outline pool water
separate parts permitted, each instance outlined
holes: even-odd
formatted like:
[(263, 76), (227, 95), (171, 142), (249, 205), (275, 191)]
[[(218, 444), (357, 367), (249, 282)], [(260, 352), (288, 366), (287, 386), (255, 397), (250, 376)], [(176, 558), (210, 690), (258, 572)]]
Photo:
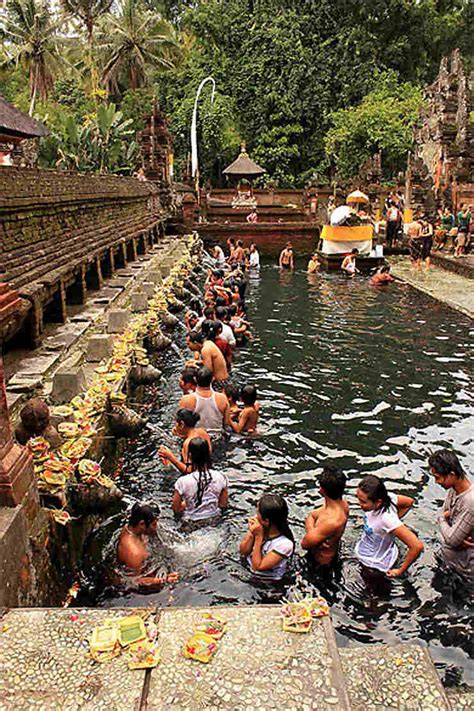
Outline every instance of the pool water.
[[(472, 649), (472, 608), (469, 604), (469, 589), (441, 569), (436, 556), (438, 548), (437, 519), (445, 493), (428, 474), (427, 455), (441, 446), (453, 447), (469, 472), (474, 460), (474, 413), (472, 383), (473, 337), (470, 320), (399, 282), (384, 288), (373, 288), (364, 277), (349, 281), (337, 274), (309, 276), (302, 271), (280, 274), (273, 265), (264, 265), (259, 277), (250, 279), (247, 304), (255, 342), (239, 352), (232, 375), (239, 384), (256, 383), (262, 410), (258, 437), (233, 436), (217, 451), (214, 468), (224, 471), (230, 480), (230, 506), (218, 526), (183, 535), (170, 510), (176, 472), (161, 465), (156, 450), (163, 440), (158, 431), (147, 431), (128, 447), (119, 481), (127, 503), (154, 499), (161, 508), (159, 544), (155, 553), (167, 569), (180, 571), (180, 582), (155, 594), (145, 595), (93, 588), (88, 603), (111, 606), (146, 604), (196, 606), (215, 604), (279, 602), (291, 586), (318, 591), (329, 599), (338, 643), (416, 641), (427, 645), (447, 683), (474, 682), (474, 673), (468, 657)], [(347, 494), (351, 514), (343, 541), (340, 563), (329, 580), (313, 577), (298, 546), (291, 580), (274, 586), (256, 583), (239, 559), (238, 546), (260, 495), (269, 491), (283, 495), (289, 504), (291, 526), (297, 540), (303, 536), (306, 513), (322, 503), (314, 476), (325, 463), (340, 466), (349, 478)], [(425, 545), (425, 551), (405, 577), (374, 586), (362, 576), (353, 551), (362, 530), (363, 518), (355, 497), (357, 482), (368, 472), (385, 477), (389, 490), (415, 497), (415, 504), (404, 521), (418, 533)], [(169, 434), (180, 397), (177, 377), (183, 362), (174, 351), (157, 362), (165, 373), (160, 389), (150, 389), (145, 407), (151, 423)], [(94, 548), (110, 555), (124, 516), (123, 512), (105, 521), (95, 535)], [(185, 352), (183, 331), (177, 343)]]

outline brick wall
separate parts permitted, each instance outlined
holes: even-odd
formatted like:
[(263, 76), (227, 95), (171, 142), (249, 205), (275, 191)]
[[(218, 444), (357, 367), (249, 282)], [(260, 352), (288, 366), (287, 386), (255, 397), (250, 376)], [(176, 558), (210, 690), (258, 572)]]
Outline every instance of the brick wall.
[(111, 176), (100, 177), (68, 172), (9, 167), (0, 167), (0, 237), (2, 249), (2, 269), (5, 273), (0, 280), (9, 281), (16, 289), (32, 284), (50, 272), (99, 253), (133, 234), (149, 227), (159, 216), (159, 201), (157, 188), (152, 183), (142, 183), (134, 179)]

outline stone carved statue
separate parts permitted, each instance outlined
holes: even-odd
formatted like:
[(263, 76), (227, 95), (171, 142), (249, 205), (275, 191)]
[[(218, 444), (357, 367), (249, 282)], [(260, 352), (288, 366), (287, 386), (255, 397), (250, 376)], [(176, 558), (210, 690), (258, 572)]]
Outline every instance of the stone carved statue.
[(52, 448), (56, 448), (62, 444), (62, 439), (54, 426), (50, 422), (50, 414), (48, 405), (41, 398), (34, 398), (26, 403), (20, 412), (20, 423), (15, 430), (15, 437), (20, 444), (25, 445), (31, 437), (43, 436), (50, 444)]

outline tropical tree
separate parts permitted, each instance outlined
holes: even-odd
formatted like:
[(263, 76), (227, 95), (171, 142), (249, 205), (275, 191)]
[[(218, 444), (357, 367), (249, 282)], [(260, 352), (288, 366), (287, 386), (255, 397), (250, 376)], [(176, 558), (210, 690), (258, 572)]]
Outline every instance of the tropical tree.
[(414, 126), (418, 118), (423, 102), (421, 90), (409, 83), (399, 83), (397, 73), (392, 71), (381, 75), (374, 90), (368, 93), (358, 105), (336, 111), (330, 117), (332, 127), (325, 136), (325, 148), (327, 157), (335, 164), (338, 173), (343, 179), (356, 175), (363, 164), (376, 153), (382, 152), (384, 168), (388, 175), (393, 175), (405, 166), (407, 153), (412, 147)]
[(56, 167), (67, 169), (74, 169), (85, 172), (116, 173), (130, 173), (136, 165), (139, 148), (136, 142), (133, 138), (134, 132), (131, 127), (132, 120), (124, 120), (122, 111), (117, 111), (115, 104), (100, 104), (96, 113), (88, 116), (83, 124), (78, 124), (71, 114), (64, 114), (59, 131), (55, 134), (57, 155)]
[(173, 25), (156, 12), (149, 11), (136, 0), (123, 0), (119, 8), (119, 14), (107, 16), (101, 24), (97, 38), (98, 52), (103, 61), (102, 79), (110, 94), (120, 94), (121, 81), (127, 88), (136, 89), (147, 84), (152, 69), (170, 69), (174, 67), (179, 45)]
[(9, 0), (6, 7), (6, 11), (0, 20), (0, 34), (5, 41), (2, 55), (1, 68), (21, 66), (27, 73), (29, 78), (30, 103), (29, 112), (32, 116), (37, 98), (46, 99), (53, 87), (55, 77), (62, 63), (61, 48), (61, 41), (58, 36), (59, 20), (54, 19), (47, 4), (38, 0)]
[(106, 13), (110, 10), (113, 0), (60, 0), (63, 10), (69, 15), (78, 19), (84, 26), (86, 30), (89, 45), (92, 45), (94, 31), (97, 21)]

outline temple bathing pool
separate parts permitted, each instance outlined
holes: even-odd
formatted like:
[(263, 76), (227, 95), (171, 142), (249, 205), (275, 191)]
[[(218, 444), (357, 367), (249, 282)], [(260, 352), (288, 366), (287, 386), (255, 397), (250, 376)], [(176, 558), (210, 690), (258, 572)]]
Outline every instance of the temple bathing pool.
[[(474, 674), (468, 658), (472, 648), (472, 612), (468, 600), (468, 589), (443, 572), (437, 561), (437, 518), (445, 493), (428, 475), (427, 454), (442, 446), (454, 447), (468, 471), (474, 474), (474, 410), (472, 384), (473, 334), (469, 319), (398, 282), (383, 290), (371, 287), (365, 277), (350, 282), (338, 275), (281, 274), (271, 265), (265, 265), (259, 278), (251, 278), (248, 290), (248, 314), (256, 341), (239, 353), (232, 376), (239, 384), (256, 383), (262, 408), (259, 436), (250, 439), (235, 435), (218, 450), (214, 466), (228, 474), (230, 506), (219, 525), (189, 534), (181, 534), (170, 509), (176, 471), (162, 467), (157, 455), (161, 435), (148, 430), (128, 447), (118, 483), (126, 494), (125, 502), (153, 500), (161, 506), (160, 542), (156, 550), (166, 569), (180, 571), (181, 582), (156, 594), (119, 593), (91, 585), (90, 595), (81, 603), (112, 606), (146, 604), (194, 606), (213, 604), (278, 602), (291, 585), (314, 586), (329, 600), (338, 643), (416, 641), (427, 645), (447, 683), (473, 682)], [(347, 497), (352, 509), (343, 542), (341, 562), (328, 581), (311, 577), (299, 546), (294, 560), (296, 571), (291, 580), (275, 588), (256, 583), (240, 561), (237, 547), (260, 495), (268, 490), (287, 497), (295, 539), (302, 538), (306, 513), (321, 502), (314, 474), (326, 462), (343, 468), (349, 478)], [(374, 588), (362, 578), (353, 550), (362, 528), (362, 513), (354, 497), (358, 480), (368, 472), (384, 476), (390, 490), (414, 497), (417, 502), (404, 520), (421, 536), (426, 550), (407, 575)], [(149, 421), (169, 435), (180, 396), (177, 376), (183, 363), (175, 352), (157, 361), (164, 373), (161, 389), (148, 392)], [(85, 572), (86, 579), (99, 560), (110, 555), (124, 516), (123, 512), (106, 520), (96, 532)], [(179, 332), (178, 345), (184, 350), (184, 332)]]

